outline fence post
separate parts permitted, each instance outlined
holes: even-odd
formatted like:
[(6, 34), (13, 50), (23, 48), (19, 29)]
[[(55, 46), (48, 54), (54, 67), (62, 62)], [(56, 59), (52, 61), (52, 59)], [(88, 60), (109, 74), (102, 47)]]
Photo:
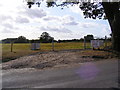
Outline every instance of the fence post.
[(13, 52), (13, 42), (11, 42), (11, 52)]
[(105, 47), (107, 47), (107, 36), (105, 36)]
[(52, 49), (54, 52), (54, 37), (52, 40)]
[(84, 36), (84, 49), (86, 49), (86, 36)]

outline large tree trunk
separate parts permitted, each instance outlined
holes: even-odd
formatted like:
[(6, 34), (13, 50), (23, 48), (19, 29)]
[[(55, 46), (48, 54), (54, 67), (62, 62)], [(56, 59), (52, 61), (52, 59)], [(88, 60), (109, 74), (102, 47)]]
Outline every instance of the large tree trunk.
[(118, 52), (120, 52), (120, 14), (119, 7), (119, 3), (116, 2), (112, 3), (106, 2), (104, 2), (102, 3), (105, 11), (105, 13), (109, 22), (111, 28), (112, 34), (112, 40), (113, 50), (114, 50)]
[(113, 21), (113, 49), (116, 51), (120, 52), (120, 15), (116, 15), (115, 18), (117, 20)]

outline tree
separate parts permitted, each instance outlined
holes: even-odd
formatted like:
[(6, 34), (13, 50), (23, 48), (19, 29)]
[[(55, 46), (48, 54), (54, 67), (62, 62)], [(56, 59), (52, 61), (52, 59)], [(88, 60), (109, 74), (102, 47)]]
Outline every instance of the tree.
[(115, 2), (113, 3), (103, 3), (103, 6), (107, 17), (112, 31), (112, 35), (113, 49), (116, 51), (120, 52), (120, 46), (119, 48), (120, 42), (120, 29), (119, 31), (120, 27), (120, 14), (119, 7), (119, 3)]
[(15, 42), (16, 43), (28, 43), (29, 41), (30, 40), (26, 39), (27, 38), (23, 36), (19, 36)]
[[(112, 1), (114, 2), (104, 2), (105, 1), (103, 0), (103, 2), (98, 2), (98, 3), (95, 2), (91, 3), (90, 0), (87, 0), (90, 2), (79, 2), (82, 0), (63, 0), (63, 2), (59, 4), (57, 4), (57, 1), (59, 0), (47, 0), (47, 7), (52, 7), (56, 6), (59, 7), (59, 6), (63, 8), (63, 7), (68, 6), (78, 5), (79, 3), (79, 7), (82, 11), (83, 9), (83, 13), (85, 17), (85, 18), (89, 18), (96, 19), (96, 18), (103, 19), (107, 19), (111, 28), (112, 33), (112, 37), (113, 49), (118, 52), (120, 52), (120, 46), (119, 48), (120, 42), (120, 29), (119, 31), (120, 27), (120, 4), (119, 0), (114, 0), (117, 2)], [(32, 4), (28, 4), (29, 7)]]
[(40, 41), (44, 43), (48, 43), (52, 42), (53, 38), (53, 37), (50, 36), (49, 33), (45, 32), (43, 32), (40, 37)]
[(9, 43), (14, 42), (18, 39), (16, 38), (6, 38), (8, 39), (4, 39), (3, 38), (2, 43)]
[(94, 39), (94, 36), (92, 35), (87, 35), (86, 37), (85, 35), (85, 39), (88, 43), (89, 42), (93, 39)]

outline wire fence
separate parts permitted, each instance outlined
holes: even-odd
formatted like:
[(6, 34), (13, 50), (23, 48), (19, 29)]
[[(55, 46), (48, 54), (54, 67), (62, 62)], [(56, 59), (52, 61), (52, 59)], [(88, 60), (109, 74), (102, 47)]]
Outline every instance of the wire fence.
[[(47, 51), (60, 50), (64, 50), (79, 49), (92, 49), (91, 43), (89, 42), (83, 43), (85, 42), (68, 42), (64, 43), (37, 43), (40, 45), (38, 47), (40, 48), (35, 49), (31, 49), (32, 45), (32, 43), (21, 43), (7, 44), (2, 44), (2, 51), (5, 52), (9, 51), (10, 53), (10, 51), (14, 52), (21, 51), (29, 51), (34, 50), (43, 51)], [(107, 42), (107, 45), (106, 44), (105, 42), (104, 45), (99, 48), (104, 48), (105, 46), (110, 46), (111, 44), (111, 42)], [(12, 46), (12, 51), (11, 49)]]
[[(31, 48), (31, 43), (17, 43), (9, 44), (11, 43), (7, 44), (2, 44), (2, 60), (7, 60), (14, 59), (14, 58), (23, 56), (39, 52), (53, 51), (68, 50), (87, 49), (92, 49), (91, 44), (90, 42), (86, 42), (86, 44), (83, 42), (68, 42), (64, 43), (39, 43), (40, 48), (36, 50), (34, 49), (33, 51)], [(107, 46), (110, 46), (111, 44), (111, 42), (107, 42)], [(105, 42), (104, 45), (101, 47), (99, 48), (104, 48), (106, 46)], [(12, 53), (11, 50), (11, 45), (12, 47)]]
[[(54, 50), (52, 51), (57, 50), (65, 50), (78, 49), (84, 49), (85, 47), (84, 48), (84, 43), (82, 42), (68, 42), (66, 43), (40, 43), (40, 50)], [(91, 48), (91, 47), (90, 43), (86, 43), (86, 48)]]

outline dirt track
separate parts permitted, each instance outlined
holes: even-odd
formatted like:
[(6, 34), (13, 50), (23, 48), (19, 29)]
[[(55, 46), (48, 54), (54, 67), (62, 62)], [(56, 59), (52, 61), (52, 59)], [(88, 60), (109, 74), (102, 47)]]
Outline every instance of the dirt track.
[(39, 53), (35, 55), (33, 55), (21, 57), (12, 61), (7, 62), (2, 64), (2, 68), (3, 70), (10, 69), (14, 69), (29, 68), (42, 69), (46, 68), (50, 68), (58, 66), (70, 65), (75, 64), (87, 62), (92, 61), (98, 61), (100, 58), (100, 60), (103, 59), (107, 59), (112, 57), (111, 53), (106, 52), (102, 51), (89, 51), (91, 50), (85, 51), (80, 51), (76, 50), (78, 51), (70, 51), (56, 52), (40, 53)]

